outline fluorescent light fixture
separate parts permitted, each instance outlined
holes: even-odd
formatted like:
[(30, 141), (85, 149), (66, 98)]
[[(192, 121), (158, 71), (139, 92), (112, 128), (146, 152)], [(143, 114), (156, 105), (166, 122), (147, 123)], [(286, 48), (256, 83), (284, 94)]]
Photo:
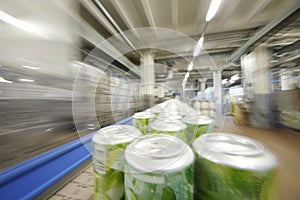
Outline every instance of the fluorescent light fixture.
[(211, 21), (211, 20), (216, 14), (222, 1), (223, 0), (211, 0), (211, 2), (206, 16), (206, 20), (207, 22)]
[(189, 73), (188, 71), (185, 75), (185, 79), (187, 79), (189, 77)]
[(199, 40), (194, 50), (193, 55), (195, 57), (199, 55), (202, 47), (203, 45), (204, 39), (204, 35), (202, 35)]
[(35, 70), (39, 70), (41, 68), (29, 66), (23, 65), (22, 67)]
[(236, 81), (231, 79), (228, 81), (232, 84)]
[(11, 81), (9, 81), (5, 79), (2, 77), (0, 77), (0, 82), (5, 83), (14, 83)]
[(186, 85), (187, 79), (184, 79), (182, 83), (182, 87), (184, 87)]
[(193, 62), (191, 62), (188, 67), (188, 71), (191, 71), (193, 68)]
[(237, 75), (233, 75), (231, 78), (231, 80), (234, 80), (235, 81), (240, 79), (239, 74), (235, 74)]
[(1, 20), (20, 29), (21, 29), (32, 34), (38, 35), (44, 37), (45, 37), (45, 35), (41, 33), (41, 31), (35, 27), (18, 19), (17, 19), (6, 13), (0, 10), (0, 20)]
[(223, 84), (225, 84), (229, 81), (227, 79), (223, 79), (221, 82)]
[(183, 80), (182, 84), (186, 84), (187, 80), (186, 76)]
[(19, 81), (26, 82), (34, 82), (34, 80), (28, 79), (19, 79)]

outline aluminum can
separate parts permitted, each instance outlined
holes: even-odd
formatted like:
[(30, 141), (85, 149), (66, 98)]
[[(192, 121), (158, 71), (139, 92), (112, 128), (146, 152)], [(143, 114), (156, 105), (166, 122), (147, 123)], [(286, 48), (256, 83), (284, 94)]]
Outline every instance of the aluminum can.
[(180, 199), (191, 200), (193, 199), (193, 169), (194, 155), (190, 147), (181, 140), (173, 136), (162, 134), (152, 134), (143, 136), (136, 140), (128, 146), (125, 152), (126, 169), (125, 176), (125, 189), (126, 199), (131, 200), (141, 199), (154, 200)]
[(93, 145), (93, 162), (94, 174), (93, 178), (94, 188), (94, 200), (104, 200), (111, 199), (118, 200), (124, 198), (124, 152), (127, 145), (143, 134), (139, 130), (132, 126), (126, 125), (115, 125), (113, 126), (109, 126), (101, 129), (94, 135), (92, 139)]
[(190, 116), (185, 116), (182, 120), (187, 126), (187, 131), (192, 133), (189, 134), (195, 135), (193, 136), (196, 138), (197, 138), (201, 135), (207, 133), (209, 127), (212, 123), (212, 119), (206, 116), (202, 115), (188, 115)]
[(150, 129), (149, 125), (151, 121), (155, 118), (155, 115), (149, 112), (138, 112), (133, 115), (133, 125), (138, 129), (144, 134), (148, 134), (150, 133)]
[(178, 137), (179, 138), (189, 145), (191, 144), (194, 138), (194, 137), (187, 132), (187, 127), (183, 122), (179, 120), (171, 119), (165, 118), (167, 119), (156, 120), (152, 123), (150, 125), (152, 134), (166, 134)]
[(274, 198), (274, 189), (276, 169), (278, 164), (276, 157), (259, 143), (254, 140), (247, 137), (224, 133), (210, 133), (201, 136), (195, 140), (192, 146), (196, 155), (194, 181), (195, 185), (194, 198), (198, 199), (239, 200), (243, 199), (252, 200), (269, 200)]

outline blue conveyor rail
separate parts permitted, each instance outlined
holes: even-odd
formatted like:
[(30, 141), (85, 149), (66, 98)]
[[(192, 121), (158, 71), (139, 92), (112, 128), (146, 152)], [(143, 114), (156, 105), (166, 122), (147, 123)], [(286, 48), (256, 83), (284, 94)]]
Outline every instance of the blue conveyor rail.
[[(94, 131), (88, 135), (51, 150), (24, 162), (7, 169), (0, 173), (0, 198), (12, 200), (17, 199), (31, 199), (37, 196), (52, 186), (57, 182), (62, 179), (92, 157), (91, 153), (92, 144), (91, 140), (96, 131)], [(115, 124), (132, 124), (132, 118), (130, 117), (114, 123)]]

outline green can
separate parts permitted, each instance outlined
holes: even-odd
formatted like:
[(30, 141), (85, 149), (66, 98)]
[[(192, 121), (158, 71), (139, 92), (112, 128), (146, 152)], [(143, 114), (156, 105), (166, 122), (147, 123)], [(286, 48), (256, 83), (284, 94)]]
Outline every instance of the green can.
[(156, 120), (152, 123), (150, 125), (152, 134), (165, 134), (175, 136), (183, 141), (187, 144), (190, 145), (192, 142), (194, 138), (195, 137), (188, 132), (187, 131), (187, 127), (183, 122), (179, 120), (169, 119), (164, 119), (159, 120)]
[(193, 200), (193, 169), (194, 155), (190, 147), (181, 140), (173, 136), (162, 134), (158, 135), (149, 135), (143, 136), (136, 140), (128, 146), (125, 152), (126, 169), (125, 176), (125, 192), (127, 200), (182, 200), (180, 199), (189, 200)]
[(109, 126), (101, 129), (94, 135), (92, 139), (93, 145), (93, 159), (94, 175), (93, 179), (94, 185), (94, 200), (118, 200), (124, 198), (124, 152), (128, 144), (140, 136), (141, 136), (141, 132), (132, 126), (124, 125), (116, 125), (114, 126)]
[(194, 194), (195, 199), (226, 200), (230, 199), (231, 200), (270, 200), (274, 198), (274, 189), (276, 169), (278, 164), (276, 157), (269, 151), (260, 144), (249, 138), (232, 134), (218, 133), (210, 133), (200, 136), (193, 144), (193, 149), (196, 155), (194, 180), (195, 184), (195, 190)]
[(155, 115), (149, 112), (138, 112), (133, 115), (133, 125), (138, 129), (144, 134), (148, 134), (150, 133), (150, 129), (149, 125), (151, 121), (155, 118)]
[(203, 134), (207, 133), (209, 127), (212, 122), (212, 119), (206, 116), (202, 115), (187, 115), (189, 116), (185, 116), (182, 120), (187, 126), (187, 131), (191, 133), (190, 134), (194, 135), (195, 138), (197, 138)]

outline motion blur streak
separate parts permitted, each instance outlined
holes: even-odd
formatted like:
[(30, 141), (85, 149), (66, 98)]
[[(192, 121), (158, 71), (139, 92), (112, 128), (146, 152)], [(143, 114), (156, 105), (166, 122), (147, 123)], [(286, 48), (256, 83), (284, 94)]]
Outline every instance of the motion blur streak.
[[(1, 170), (9, 167), (48, 150), (78, 138), (73, 119), (72, 106), (73, 101), (82, 102), (81, 109), (84, 113), (85, 105), (86, 88), (90, 85), (90, 78), (96, 74), (88, 74), (96, 71), (102, 77), (99, 83), (99, 87), (110, 89), (113, 81), (115, 90), (126, 84), (126, 80), (120, 81), (115, 77), (108, 75), (94, 66), (94, 71), (84, 70), (87, 65), (82, 64), (85, 50), (80, 45), (82, 40), (92, 40), (87, 35), (93, 35), (93, 29), (85, 21), (71, 13), (80, 13), (79, 1), (73, 0), (62, 1), (52, 0), (43, 1), (37, 0), (24, 1), (12, 0), (0, 2), (1, 13), (9, 14), (15, 23), (0, 20), (0, 28), (1, 32), (0, 45), (0, 163)], [(102, 102), (107, 101), (106, 108), (96, 108), (100, 123), (92, 124), (88, 120), (90, 114), (85, 112), (79, 125), (82, 133), (87, 133), (99, 127), (129, 116), (131, 113), (116, 112), (113, 117), (112, 112), (101, 112), (101, 109), (111, 110), (109, 105), (112, 93), (105, 93), (102, 88), (97, 95), (97, 101)], [(87, 86), (73, 92), (75, 78), (80, 69), (88, 73), (81, 77), (80, 83)], [(30, 24), (26, 30), (18, 24)], [(129, 101), (128, 97), (120, 100), (119, 104)], [(41, 30), (45, 37), (41, 37), (36, 30)], [(131, 111), (134, 112), (141, 107), (135, 109), (133, 104)], [(133, 103), (139, 100), (138, 97)]]

